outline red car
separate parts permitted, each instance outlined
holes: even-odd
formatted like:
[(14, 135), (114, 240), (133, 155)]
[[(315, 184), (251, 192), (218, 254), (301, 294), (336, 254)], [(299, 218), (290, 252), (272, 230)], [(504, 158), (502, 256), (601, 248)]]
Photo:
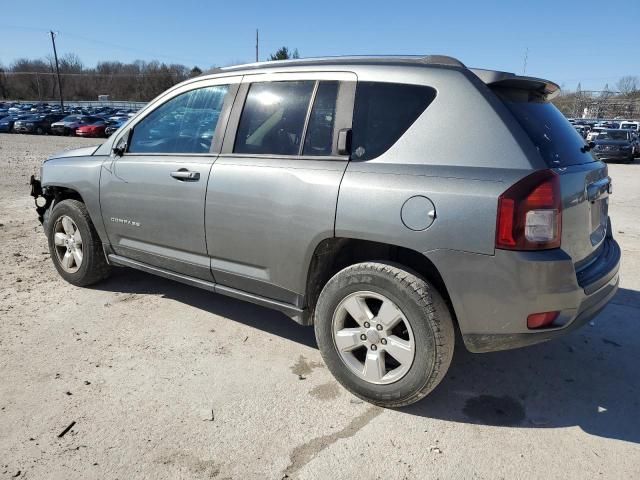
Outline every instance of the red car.
[(106, 137), (105, 131), (106, 127), (106, 122), (102, 120), (99, 120), (92, 123), (85, 124), (80, 126), (75, 129), (75, 135), (83, 137)]

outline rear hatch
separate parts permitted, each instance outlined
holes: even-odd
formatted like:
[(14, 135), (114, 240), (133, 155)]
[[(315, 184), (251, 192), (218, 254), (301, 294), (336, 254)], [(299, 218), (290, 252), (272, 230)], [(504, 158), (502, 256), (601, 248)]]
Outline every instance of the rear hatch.
[(548, 167), (559, 175), (562, 195), (562, 231), (561, 246), (572, 258), (578, 271), (583, 270), (596, 260), (602, 251), (608, 228), (608, 197), (611, 190), (611, 185), (606, 164), (601, 162), (589, 151), (585, 149), (585, 141), (564, 116), (549, 100), (559, 92), (559, 86), (544, 80), (505, 74), (505, 77), (495, 79), (488, 84), (508, 108), (530, 138)]

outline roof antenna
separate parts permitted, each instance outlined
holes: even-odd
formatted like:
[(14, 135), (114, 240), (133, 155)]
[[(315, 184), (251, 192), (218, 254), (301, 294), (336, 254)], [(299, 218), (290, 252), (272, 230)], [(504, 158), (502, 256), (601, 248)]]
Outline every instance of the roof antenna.
[(525, 75), (527, 66), (528, 54), (528, 46), (525, 51), (524, 59), (523, 64), (523, 70), (522, 74)]

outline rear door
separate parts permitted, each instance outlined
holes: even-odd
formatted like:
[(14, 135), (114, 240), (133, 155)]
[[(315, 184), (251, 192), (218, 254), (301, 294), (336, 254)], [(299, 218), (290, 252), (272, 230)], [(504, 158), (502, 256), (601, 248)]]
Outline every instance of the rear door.
[(232, 111), (221, 154), (212, 169), (208, 188), (205, 213), (207, 246), (216, 283), (225, 288), (234, 289), (301, 306), (306, 282), (307, 268), (314, 250), (320, 241), (333, 236), (336, 204), (340, 182), (348, 161), (348, 156), (338, 154), (338, 131), (351, 127), (356, 76), (346, 72), (301, 73), (245, 75)]
[(220, 149), (226, 122), (241, 76), (200, 82), (189, 84), (159, 100), (156, 106), (138, 119), (123, 135), (129, 134), (125, 153), (119, 157), (114, 156), (102, 172), (100, 198), (104, 222), (111, 245), (116, 254), (171, 271), (211, 281), (212, 277), (205, 241), (204, 218), (206, 191), (210, 170)]
[(608, 198), (610, 190), (610, 181), (606, 164), (598, 161), (592, 153), (584, 149), (586, 143), (557, 108), (551, 103), (533, 99), (532, 96), (502, 95), (505, 103), (532, 140), (546, 164), (560, 176), (563, 201), (561, 248), (571, 255), (578, 271), (589, 264), (597, 255), (606, 237), (608, 225)]

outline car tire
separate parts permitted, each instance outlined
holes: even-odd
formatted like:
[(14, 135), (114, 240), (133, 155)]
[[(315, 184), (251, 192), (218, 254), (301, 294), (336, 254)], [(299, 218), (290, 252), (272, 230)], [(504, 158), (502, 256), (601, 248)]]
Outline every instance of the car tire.
[(44, 129), (43, 131), (42, 127), (37, 127), (36, 132), (36, 134), (41, 135), (44, 133)]
[(68, 282), (77, 286), (87, 286), (105, 279), (109, 276), (111, 268), (107, 262), (100, 239), (91, 220), (85, 205), (78, 200), (68, 199), (55, 204), (47, 219), (45, 226), (51, 258), (60, 276)]
[[(329, 370), (344, 387), (359, 398), (382, 407), (401, 407), (417, 402), (431, 392), (445, 376), (452, 359), (455, 340), (455, 332), (451, 313), (441, 294), (426, 280), (399, 265), (383, 262), (367, 262), (349, 266), (333, 276), (324, 287), (319, 297), (314, 314), (314, 329), (320, 352)], [(394, 327), (381, 329), (380, 324)], [(412, 349), (412, 357), (407, 352)]]

